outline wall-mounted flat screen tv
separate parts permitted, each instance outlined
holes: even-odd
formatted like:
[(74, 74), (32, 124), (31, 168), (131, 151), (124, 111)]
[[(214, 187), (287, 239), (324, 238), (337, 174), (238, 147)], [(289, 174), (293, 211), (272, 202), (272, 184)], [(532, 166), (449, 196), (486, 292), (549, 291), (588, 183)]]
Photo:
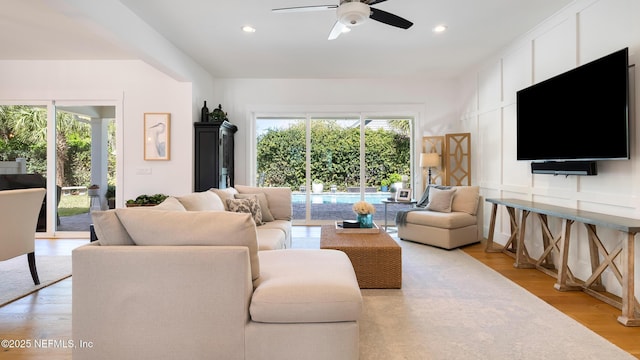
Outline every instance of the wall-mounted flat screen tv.
[(630, 159), (629, 135), (629, 72), (628, 47), (517, 92), (517, 160), (556, 161), (579, 160)]

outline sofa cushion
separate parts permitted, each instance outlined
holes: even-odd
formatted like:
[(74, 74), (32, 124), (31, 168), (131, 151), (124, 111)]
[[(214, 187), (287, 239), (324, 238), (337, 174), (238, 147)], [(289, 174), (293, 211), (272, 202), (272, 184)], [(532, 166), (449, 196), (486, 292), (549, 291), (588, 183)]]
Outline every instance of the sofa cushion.
[(196, 192), (181, 196), (177, 197), (177, 198), (187, 211), (224, 211), (225, 209), (224, 205), (221, 200), (219, 196), (212, 192), (208, 191), (204, 191), (202, 192)]
[(291, 189), (287, 187), (256, 187), (241, 185), (235, 185), (235, 189), (242, 194), (248, 194), (263, 193), (266, 195), (269, 205), (270, 211), (276, 220), (292, 220), (292, 208)]
[(455, 212), (447, 213), (431, 211), (412, 211), (407, 213), (407, 218), (406, 220), (407, 224), (414, 224), (446, 229), (455, 229), (477, 224), (477, 217), (464, 212)]
[(427, 210), (450, 213), (453, 199), (456, 189), (440, 189), (433, 187), (429, 187), (429, 202), (426, 207)]
[(479, 202), (479, 186), (455, 186), (456, 192), (453, 198), (451, 207), (451, 211), (456, 212), (460, 211), (465, 212), (471, 215), (475, 215), (477, 211)]
[(260, 236), (259, 232), (265, 229), (276, 229), (280, 231), (284, 234), (285, 240), (285, 247), (290, 247), (291, 231), (291, 222), (283, 220), (276, 220), (263, 224), (258, 230), (258, 236)]
[(253, 198), (241, 199), (227, 199), (227, 206), (230, 212), (243, 213), (247, 213), (251, 214), (254, 221), (257, 226), (262, 225), (262, 214), (259, 202), (254, 196)]
[(112, 245), (133, 245), (135, 244), (129, 234), (123, 226), (116, 214), (115, 210), (108, 210), (106, 211), (92, 211), (91, 215), (96, 235), (101, 245), (109, 246)]
[(250, 313), (252, 321), (270, 323), (289, 323), (358, 321), (362, 310), (362, 297), (351, 262), (345, 253), (335, 250), (289, 249), (259, 252), (261, 267), (261, 277), (254, 282), (254, 291), (250, 307)]
[(149, 209), (136, 209), (120, 208), (115, 211), (120, 221), (136, 245), (151, 246), (193, 245), (198, 246), (247, 246), (250, 254), (252, 278), (256, 279), (260, 274), (257, 239), (255, 225), (250, 214), (236, 213), (221, 211), (193, 211), (185, 212), (165, 211)]
[(227, 205), (226, 200), (229, 199), (234, 199), (234, 195), (239, 193), (238, 192), (235, 188), (226, 188), (224, 189), (212, 188), (208, 190), (219, 196), (227, 211), (230, 210), (226, 207)]
[(266, 195), (263, 193), (258, 193), (254, 194), (235, 194), (234, 197), (236, 199), (257, 198), (259, 202), (262, 215), (262, 222), (270, 222), (275, 220), (269, 208), (269, 204)]
[(267, 250), (278, 250), (287, 248), (286, 243), (285, 233), (278, 229), (269, 228), (265, 228), (262, 226), (257, 229), (258, 248), (260, 251)]
[(186, 209), (179, 200), (175, 197), (170, 197), (166, 198), (163, 202), (155, 206), (154, 209), (158, 210), (177, 211), (187, 211)]

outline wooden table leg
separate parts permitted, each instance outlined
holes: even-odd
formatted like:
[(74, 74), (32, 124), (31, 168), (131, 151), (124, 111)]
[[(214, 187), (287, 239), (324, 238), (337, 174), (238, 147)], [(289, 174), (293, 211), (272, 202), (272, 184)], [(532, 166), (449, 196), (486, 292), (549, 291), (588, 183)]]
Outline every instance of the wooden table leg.
[(503, 250), (499, 249), (494, 249), (494, 239), (496, 220), (498, 204), (494, 203), (492, 206), (491, 218), (490, 219), (489, 232), (487, 242), (485, 248), (485, 252), (500, 252)]
[(526, 210), (522, 210), (522, 214), (521, 219), (519, 225), (519, 230), (518, 235), (516, 241), (516, 253), (514, 267), (519, 268), (533, 268), (536, 266), (529, 261), (525, 245), (525, 240), (526, 220), (531, 211)]
[(568, 260), (570, 237), (570, 233), (571, 227), (574, 222), (573, 220), (563, 219), (559, 250), (560, 250), (559, 259), (557, 281), (554, 285), (554, 288), (560, 291), (575, 290), (580, 290), (581, 286), (569, 285), (568, 286), (567, 281), (569, 273)]
[(618, 317), (618, 321), (626, 326), (640, 326), (640, 319), (637, 315), (634, 285), (635, 278), (634, 269), (634, 261), (635, 253), (634, 249), (635, 243), (635, 233), (628, 233), (625, 245), (623, 251), (622, 265), (625, 270), (623, 273), (622, 296), (622, 315)]
[[(597, 230), (596, 226), (591, 224), (584, 224), (588, 232), (589, 244), (590, 258), (592, 273), (595, 273), (600, 266), (599, 253), (597, 243), (598, 239)], [(601, 276), (598, 276), (588, 287), (596, 291), (607, 291), (602, 283)]]

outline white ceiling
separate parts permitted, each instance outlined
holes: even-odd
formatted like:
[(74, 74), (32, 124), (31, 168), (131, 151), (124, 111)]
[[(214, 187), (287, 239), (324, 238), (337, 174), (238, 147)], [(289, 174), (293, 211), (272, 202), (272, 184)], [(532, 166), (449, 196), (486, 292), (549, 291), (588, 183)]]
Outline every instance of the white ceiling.
[[(335, 10), (303, 13), (272, 13), (270, 9), (279, 7), (337, 4), (339, 0), (119, 0), (138, 16), (215, 77), (226, 78), (366, 78), (389, 77), (446, 77), (457, 74), (488, 57), (573, 1), (571, 0), (389, 0), (372, 6), (413, 21), (414, 26), (406, 31), (371, 20), (332, 41), (326, 39), (336, 18)], [(87, 20), (92, 17), (79, 15), (63, 0), (0, 0), (0, 59), (135, 59), (138, 53), (124, 40)], [(438, 35), (431, 31), (436, 24), (446, 24), (449, 31)], [(240, 31), (245, 24), (257, 28), (256, 33), (248, 34)], [(121, 26), (124, 19), (113, 19), (113, 27)]]

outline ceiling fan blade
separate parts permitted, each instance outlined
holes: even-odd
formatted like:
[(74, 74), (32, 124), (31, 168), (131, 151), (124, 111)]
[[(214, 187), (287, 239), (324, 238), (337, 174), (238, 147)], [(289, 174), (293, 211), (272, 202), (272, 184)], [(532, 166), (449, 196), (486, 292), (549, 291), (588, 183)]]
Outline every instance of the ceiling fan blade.
[(368, 5), (372, 5), (386, 1), (388, 0), (371, 0), (367, 2)]
[(345, 30), (348, 27), (340, 22), (341, 21), (336, 21), (328, 37), (328, 40), (334, 40), (338, 38)]
[(407, 29), (411, 27), (413, 23), (405, 19), (398, 16), (382, 10), (374, 8), (370, 8), (371, 12), (370, 18), (377, 21), (393, 26), (398, 27), (403, 29)]
[(334, 9), (338, 8), (338, 5), (318, 5), (316, 6), (304, 6), (296, 7), (280, 8), (272, 9), (272, 12), (282, 13), (295, 12), (302, 12), (321, 11)]

